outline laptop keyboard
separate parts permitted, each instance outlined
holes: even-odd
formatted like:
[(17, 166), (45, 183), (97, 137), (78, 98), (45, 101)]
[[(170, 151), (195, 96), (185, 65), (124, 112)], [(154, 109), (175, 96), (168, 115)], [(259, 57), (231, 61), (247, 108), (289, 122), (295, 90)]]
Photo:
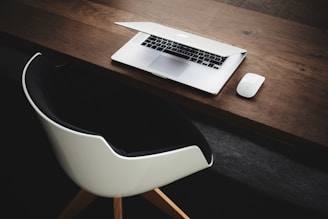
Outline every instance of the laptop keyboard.
[(201, 50), (197, 49), (177, 43), (163, 38), (152, 35), (151, 34), (141, 45), (160, 51), (177, 56), (196, 63), (210, 67), (215, 69), (219, 69), (220, 67), (226, 59), (226, 57), (224, 57), (217, 55)]

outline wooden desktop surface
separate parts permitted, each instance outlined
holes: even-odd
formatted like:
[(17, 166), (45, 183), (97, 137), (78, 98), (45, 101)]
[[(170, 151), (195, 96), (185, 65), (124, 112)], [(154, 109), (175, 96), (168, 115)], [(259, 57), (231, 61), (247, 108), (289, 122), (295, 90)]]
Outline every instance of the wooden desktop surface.
[[(107, 70), (108, 76), (141, 88), (147, 91), (210, 115), (278, 139), (297, 147), (301, 147), (328, 152), (328, 42), (327, 29), (308, 25), (237, 7), (211, 0), (167, 0), (163, 1), (129, 0), (73, 0), (69, 1), (21, 0), (14, 1), (0, 2), (0, 32), (25, 40), (97, 66)], [(249, 50), (246, 58), (218, 95), (213, 96), (171, 81), (165, 80), (126, 66), (111, 62), (110, 56), (137, 32), (115, 25), (113, 21), (150, 21), (159, 23), (240, 47)], [(266, 81), (256, 96), (251, 99), (240, 98), (236, 93), (236, 86), (246, 72), (259, 73), (266, 77)]]

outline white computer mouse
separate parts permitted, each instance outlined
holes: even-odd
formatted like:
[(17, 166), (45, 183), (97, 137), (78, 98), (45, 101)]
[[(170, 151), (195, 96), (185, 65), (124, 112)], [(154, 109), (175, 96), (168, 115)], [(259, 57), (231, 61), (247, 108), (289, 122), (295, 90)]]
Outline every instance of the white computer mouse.
[(261, 75), (254, 73), (246, 73), (242, 78), (238, 84), (237, 87), (237, 93), (241, 96), (246, 98), (250, 98), (254, 97), (262, 85), (265, 79), (265, 77)]

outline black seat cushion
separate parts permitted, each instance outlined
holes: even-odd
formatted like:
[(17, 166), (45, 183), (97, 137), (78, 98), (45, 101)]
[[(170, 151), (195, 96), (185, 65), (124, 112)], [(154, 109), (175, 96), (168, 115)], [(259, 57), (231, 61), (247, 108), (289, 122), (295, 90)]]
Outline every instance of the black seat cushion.
[(49, 117), (58, 123), (75, 130), (87, 133), (100, 135), (104, 137), (114, 149), (117, 152), (125, 156), (136, 156), (156, 153), (195, 144), (199, 146), (203, 152), (208, 162), (210, 162), (212, 154), (210, 147), (204, 137), (189, 119), (174, 106), (156, 97), (136, 89), (121, 85), (110, 79), (105, 77), (98, 73), (90, 72), (80, 68), (76, 65), (67, 65), (63, 67), (56, 67), (52, 64), (42, 55), (37, 57), (31, 64), (27, 72), (26, 81), (28, 90), (33, 100), (40, 109)]

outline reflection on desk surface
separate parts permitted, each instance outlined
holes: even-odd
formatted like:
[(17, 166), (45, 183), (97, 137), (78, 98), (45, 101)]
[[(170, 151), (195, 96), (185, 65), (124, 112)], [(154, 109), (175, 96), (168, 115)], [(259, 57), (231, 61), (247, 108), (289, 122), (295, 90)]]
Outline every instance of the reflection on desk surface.
[[(314, 3), (307, 0), (292, 2), (275, 1), (275, 3), (257, 0), (247, 1), (203, 0), (167, 0), (160, 3), (143, 0), (136, 1), (128, 0), (50, 1), (28, 0), (0, 2), (0, 32), (34, 44), (42, 48), (50, 49), (106, 71), (106, 77), (143, 89), (161, 97), (192, 108), (201, 112), (230, 122), (294, 145), (311, 149), (322, 149), (327, 153), (328, 145), (328, 97), (327, 22), (326, 15), (322, 13), (324, 1), (319, 0)], [(239, 47), (248, 50), (247, 57), (217, 96), (213, 97), (177, 84), (110, 61), (110, 56), (129, 40), (137, 32), (118, 27), (113, 21), (148, 21), (160, 23)], [(251, 100), (240, 98), (236, 93), (236, 87), (240, 79), (247, 71), (263, 75), (266, 79), (259, 93)]]

